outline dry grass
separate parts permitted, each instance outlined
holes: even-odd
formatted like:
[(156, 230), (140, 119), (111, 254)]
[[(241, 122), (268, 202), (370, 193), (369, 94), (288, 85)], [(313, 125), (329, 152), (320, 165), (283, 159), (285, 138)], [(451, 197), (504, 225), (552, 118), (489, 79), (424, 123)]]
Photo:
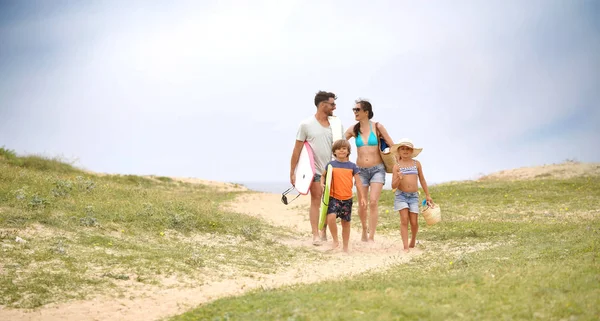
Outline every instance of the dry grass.
[(600, 163), (582, 163), (571, 161), (567, 161), (560, 164), (553, 164), (534, 167), (528, 167), (506, 170), (484, 176), (478, 179), (482, 181), (489, 180), (525, 180), (545, 178), (562, 179), (577, 177), (600, 176)]

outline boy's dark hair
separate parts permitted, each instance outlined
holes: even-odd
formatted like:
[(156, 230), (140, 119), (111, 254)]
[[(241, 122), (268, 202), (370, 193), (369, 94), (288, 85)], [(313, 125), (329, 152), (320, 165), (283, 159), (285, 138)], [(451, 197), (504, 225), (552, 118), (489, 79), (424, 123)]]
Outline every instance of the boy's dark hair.
[(331, 92), (319, 91), (315, 96), (314, 102), (316, 107), (318, 107), (319, 103), (324, 101), (328, 101), (330, 99), (328, 98), (333, 98), (335, 101), (337, 98), (335, 94)]
[[(370, 102), (366, 100), (362, 99), (360, 99), (355, 101), (355, 103), (360, 105), (362, 110), (368, 112), (368, 119), (372, 119), (374, 115), (373, 111), (372, 110), (372, 106)], [(359, 132), (360, 128), (360, 123), (356, 123), (353, 129), (354, 135), (356, 137), (358, 137)], [(378, 134), (377, 131), (376, 134)]]
[(351, 153), (351, 146), (349, 142), (345, 139), (341, 139), (336, 141), (335, 141), (332, 146), (332, 152), (334, 155), (335, 157), (335, 151), (344, 147), (346, 147), (348, 150), (348, 157)]

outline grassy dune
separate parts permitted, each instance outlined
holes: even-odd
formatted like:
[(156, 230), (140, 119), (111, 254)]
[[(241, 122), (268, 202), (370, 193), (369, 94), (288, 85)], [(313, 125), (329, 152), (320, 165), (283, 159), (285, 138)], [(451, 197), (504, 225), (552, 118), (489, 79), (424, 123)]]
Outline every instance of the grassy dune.
[[(585, 176), (566, 179), (553, 179), (549, 174), (540, 179), (517, 181), (492, 180), (461, 182), (440, 185), (430, 188), (433, 199), (443, 207), (443, 222), (429, 228), (421, 220), (420, 241), (426, 253), (407, 264), (398, 265), (383, 273), (370, 273), (354, 279), (347, 279), (315, 285), (289, 287), (271, 291), (257, 291), (240, 297), (222, 299), (177, 317), (172, 320), (596, 320), (600, 319), (600, 176)], [(399, 215), (385, 210), (392, 208), (393, 196), (390, 191), (385, 191), (381, 200), (381, 222), (379, 230), (383, 233), (398, 233)]]
[[(441, 184), (430, 188), (434, 200), (442, 206), (443, 222), (428, 228), (421, 219), (420, 247), (425, 252), (408, 263), (395, 266), (383, 272), (362, 274), (358, 277), (309, 285), (289, 286), (273, 290), (257, 290), (238, 297), (224, 298), (201, 306), (171, 320), (538, 320), (599, 320), (600, 315), (600, 179), (596, 172), (563, 179), (544, 174), (534, 179), (513, 181), (498, 179)], [(0, 305), (19, 308), (31, 308), (75, 298), (89, 299), (96, 295), (126, 295), (125, 288), (137, 285), (158, 288), (174, 277), (193, 286), (232, 275), (252, 277), (253, 273), (275, 273), (278, 268), (325, 257), (308, 249), (290, 248), (274, 241), (277, 237), (294, 236), (296, 232), (272, 227), (257, 219), (222, 210), (219, 205), (241, 193), (221, 191), (205, 185), (185, 183), (165, 177), (150, 178), (131, 175), (93, 175), (58, 160), (34, 156), (19, 157), (9, 150), (0, 147)], [(393, 194), (386, 190), (381, 199), (379, 233), (398, 235), (399, 215), (392, 211)]]
[(97, 294), (119, 293), (123, 284), (135, 283), (160, 286), (163, 280), (175, 277), (186, 280), (191, 285), (199, 285), (226, 273), (252, 277), (254, 272), (271, 273), (283, 265), (288, 265), (296, 259), (316, 254), (279, 245), (272, 239), (294, 232), (277, 230), (257, 219), (220, 210), (219, 204), (234, 197), (236, 193), (222, 192), (204, 185), (183, 183), (164, 178), (154, 179), (131, 175), (109, 175), (99, 176), (87, 173), (59, 160), (33, 156), (19, 157), (9, 150), (1, 148), (0, 156), (0, 305), (22, 308), (30, 308), (74, 298), (85, 299)]

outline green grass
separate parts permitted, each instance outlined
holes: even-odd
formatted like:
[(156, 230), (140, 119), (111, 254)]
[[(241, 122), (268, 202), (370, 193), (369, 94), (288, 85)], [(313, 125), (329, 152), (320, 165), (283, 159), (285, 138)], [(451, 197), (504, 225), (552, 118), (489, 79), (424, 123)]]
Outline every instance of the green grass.
[[(599, 320), (600, 314), (600, 176), (560, 179), (544, 176), (535, 180), (511, 182), (491, 180), (443, 184), (430, 187), (433, 200), (442, 206), (443, 222), (427, 227), (421, 218), (419, 237), (424, 253), (408, 263), (396, 265), (383, 272), (365, 273), (357, 277), (308, 285), (289, 286), (272, 290), (255, 290), (239, 297), (222, 298), (172, 318), (176, 320)], [(161, 286), (164, 279), (177, 277), (191, 286), (236, 275), (251, 276), (255, 273), (272, 273), (299, 260), (324, 258), (308, 249), (291, 249), (272, 240), (296, 233), (269, 226), (261, 220), (222, 210), (219, 205), (234, 198), (238, 193), (217, 191), (207, 186), (184, 183), (165, 177), (125, 175), (93, 175), (58, 160), (34, 156), (19, 156), (10, 150), (0, 147), (0, 305), (19, 308), (31, 308), (72, 299), (88, 299), (97, 294), (127, 295), (126, 288), (137, 285)], [(393, 195), (386, 190), (381, 197), (378, 233), (398, 235), (398, 214), (392, 211)], [(18, 236), (26, 242), (16, 242)]]
[[(500, 223), (513, 222), (534, 222), (557, 223), (565, 220), (572, 221), (578, 221), (582, 218), (598, 218), (597, 208), (600, 203), (597, 196), (600, 195), (600, 177), (577, 177), (565, 180), (541, 179), (511, 182), (503, 181), (468, 181), (456, 183), (442, 184), (430, 187), (430, 193), (435, 203), (440, 204), (443, 214), (444, 226), (453, 226), (453, 222), (460, 222), (460, 228), (468, 226), (468, 222), (496, 222)], [(389, 191), (384, 191), (380, 200), (380, 222), (377, 230), (392, 232), (398, 229), (399, 216), (397, 212), (392, 211), (394, 195)], [(389, 209), (389, 213), (385, 213), (385, 209)]]
[(82, 171), (58, 158), (49, 159), (41, 156), (33, 155), (18, 157), (14, 151), (0, 146), (0, 158), (3, 158), (6, 163), (23, 168), (62, 173), (76, 173)]
[[(236, 298), (223, 298), (176, 317), (171, 320), (599, 320), (600, 314), (600, 177), (580, 177), (566, 180), (548, 179), (514, 182), (498, 181), (464, 182), (438, 185), (431, 188), (432, 198), (442, 206), (443, 222), (428, 228), (421, 219), (419, 239), (423, 241), (425, 253), (406, 264), (400, 264), (384, 272), (363, 274), (358, 278), (281, 288), (274, 290), (259, 290)], [(381, 224), (378, 228), (382, 233), (398, 233), (398, 214), (391, 211), (393, 196), (390, 191), (384, 191), (380, 205)]]
[[(235, 197), (236, 193), (220, 192), (203, 185), (183, 183), (163, 178), (154, 179), (132, 175), (114, 175), (96, 176), (55, 160), (35, 157), (20, 157), (3, 147), (0, 151), (0, 279), (0, 305), (22, 308), (30, 308), (73, 298), (84, 298), (107, 291), (119, 293), (121, 282), (137, 282), (160, 285), (162, 279), (177, 276), (196, 285), (218, 277), (225, 270), (246, 273), (271, 273), (297, 259), (318, 256), (312, 252), (292, 249), (275, 243), (271, 239), (295, 233), (271, 227), (258, 219), (221, 210), (219, 205)], [(26, 243), (16, 242), (17, 237), (24, 239)]]
[(161, 181), (164, 182), (173, 182), (173, 179), (169, 177), (159, 176), (154, 178), (156, 178), (156, 179)]

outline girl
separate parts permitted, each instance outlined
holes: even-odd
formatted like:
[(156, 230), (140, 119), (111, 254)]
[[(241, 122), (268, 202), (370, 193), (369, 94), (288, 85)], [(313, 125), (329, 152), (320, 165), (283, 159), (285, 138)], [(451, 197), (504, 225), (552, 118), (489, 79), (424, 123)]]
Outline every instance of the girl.
[[(400, 217), (400, 232), (404, 248), (404, 252), (409, 252), (409, 248), (415, 248), (416, 237), (418, 230), (418, 215), (419, 211), (418, 178), (425, 194), (426, 201), (429, 206), (434, 207), (434, 204), (430, 196), (427, 185), (422, 170), (421, 163), (413, 158), (417, 156), (422, 150), (422, 148), (414, 148), (412, 141), (405, 138), (391, 148), (396, 155), (396, 164), (393, 169), (392, 184), (392, 188), (397, 190), (395, 191), (394, 210), (399, 211)], [(408, 244), (408, 224), (410, 220), (412, 238)]]

